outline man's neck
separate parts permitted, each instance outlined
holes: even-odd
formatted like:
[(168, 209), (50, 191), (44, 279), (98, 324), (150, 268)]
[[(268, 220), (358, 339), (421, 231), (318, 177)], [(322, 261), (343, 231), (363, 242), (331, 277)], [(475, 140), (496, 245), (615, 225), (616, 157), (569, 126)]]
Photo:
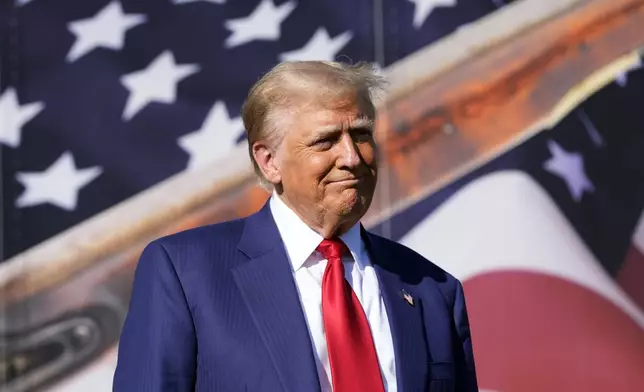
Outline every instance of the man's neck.
[(357, 222), (352, 220), (342, 219), (336, 215), (330, 214), (323, 210), (308, 211), (297, 203), (291, 201), (285, 193), (278, 195), (277, 192), (273, 192), (274, 197), (279, 197), (282, 202), (288, 207), (308, 226), (324, 238), (328, 239), (335, 236), (339, 237), (349, 231)]

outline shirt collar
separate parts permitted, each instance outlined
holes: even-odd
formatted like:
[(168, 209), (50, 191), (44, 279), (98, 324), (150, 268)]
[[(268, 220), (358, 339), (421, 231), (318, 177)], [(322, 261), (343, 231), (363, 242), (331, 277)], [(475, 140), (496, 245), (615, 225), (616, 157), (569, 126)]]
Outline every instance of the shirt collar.
[[(295, 271), (301, 268), (310, 255), (313, 253), (324, 238), (312, 229), (300, 219), (298, 215), (285, 204), (274, 191), (269, 202), (271, 211), (285, 247), (287, 255)], [(366, 262), (361, 256), (363, 254), (364, 246), (361, 237), (359, 221), (347, 232), (339, 237), (348, 247), (354, 260), (356, 260), (359, 267), (363, 269)]]

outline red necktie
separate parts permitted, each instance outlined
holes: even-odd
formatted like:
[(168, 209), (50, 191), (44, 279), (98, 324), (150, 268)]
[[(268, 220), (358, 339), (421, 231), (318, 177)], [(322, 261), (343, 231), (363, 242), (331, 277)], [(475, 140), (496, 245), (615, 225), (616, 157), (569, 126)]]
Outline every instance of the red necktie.
[(324, 324), (334, 392), (384, 392), (384, 387), (377, 357), (369, 325), (363, 309), (351, 286), (344, 276), (344, 268), (341, 257), (345, 244), (338, 239), (328, 240), (324, 239), (317, 249), (328, 261), (324, 274), (322, 284), (322, 311)]

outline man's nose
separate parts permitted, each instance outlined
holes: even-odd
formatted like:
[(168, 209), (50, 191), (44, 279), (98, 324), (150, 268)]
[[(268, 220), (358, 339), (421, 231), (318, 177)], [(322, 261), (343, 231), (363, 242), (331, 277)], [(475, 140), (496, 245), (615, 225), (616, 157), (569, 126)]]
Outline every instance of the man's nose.
[(359, 151), (354, 141), (349, 134), (344, 134), (339, 142), (338, 148), (339, 150), (339, 155), (338, 159), (340, 166), (345, 167), (354, 168), (360, 165), (361, 159)]

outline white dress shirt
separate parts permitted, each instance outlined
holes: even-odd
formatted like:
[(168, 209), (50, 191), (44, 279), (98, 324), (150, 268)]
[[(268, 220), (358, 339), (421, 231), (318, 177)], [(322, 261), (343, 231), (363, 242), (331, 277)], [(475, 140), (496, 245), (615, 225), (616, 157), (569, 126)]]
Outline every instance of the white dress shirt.
[[(332, 392), (331, 374), (322, 315), (322, 289), (321, 284), (327, 261), (316, 249), (324, 238), (311, 229), (274, 193), (270, 201), (270, 208), (284, 244), (288, 258), (292, 265), (294, 275), (313, 345), (322, 392)], [(379, 282), (362, 240), (359, 222), (345, 234), (340, 237), (349, 249), (353, 258), (343, 257), (346, 278), (352, 287), (366, 314), (371, 329), (386, 392), (397, 392), (394, 350), (390, 327), (384, 303), (379, 288)]]

